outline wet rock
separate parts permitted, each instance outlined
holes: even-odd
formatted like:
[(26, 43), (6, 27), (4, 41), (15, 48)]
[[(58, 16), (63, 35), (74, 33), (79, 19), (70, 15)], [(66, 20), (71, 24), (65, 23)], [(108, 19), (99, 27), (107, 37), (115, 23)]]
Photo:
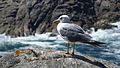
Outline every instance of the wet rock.
[(54, 37), (58, 35), (58, 33), (51, 33), (50, 32), (49, 37)]
[(94, 24), (95, 31), (97, 31), (99, 29), (110, 29), (118, 27), (114, 25), (112, 25), (107, 21), (109, 20), (99, 20), (101, 21), (96, 21), (98, 22)]
[(75, 55), (65, 54), (65, 52), (61, 51), (46, 50), (44, 49), (35, 49), (34, 52), (36, 53), (37, 57), (36, 57), (34, 53), (30, 52), (31, 53), (21, 54), (20, 56), (16, 57), (13, 53), (8, 55), (1, 58), (0, 59), (0, 68), (120, 68), (120, 67), (108, 61), (107, 61), (100, 59), (95, 59), (97, 58), (81, 55)]
[(15, 54), (9, 54), (11, 55), (7, 55), (4, 57), (0, 58), (1, 59), (0, 62), (0, 68), (7, 68), (11, 67), (20, 62), (20, 59), (18, 59), (13, 55)]

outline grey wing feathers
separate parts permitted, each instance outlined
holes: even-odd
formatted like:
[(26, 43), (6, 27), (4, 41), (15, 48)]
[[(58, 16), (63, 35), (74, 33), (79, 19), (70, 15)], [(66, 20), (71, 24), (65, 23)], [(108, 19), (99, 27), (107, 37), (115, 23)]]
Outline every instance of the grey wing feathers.
[(69, 24), (69, 25), (63, 28), (64, 29), (66, 30), (75, 32), (84, 34), (85, 32), (81, 27), (75, 24)]
[(67, 38), (69, 41), (73, 42), (80, 41), (81, 42), (90, 41), (91, 38), (92, 37), (87, 34), (86, 35), (84, 31), (80, 26), (71, 24), (72, 25), (70, 25), (63, 27), (64, 28), (60, 30), (60, 32), (62, 36)]

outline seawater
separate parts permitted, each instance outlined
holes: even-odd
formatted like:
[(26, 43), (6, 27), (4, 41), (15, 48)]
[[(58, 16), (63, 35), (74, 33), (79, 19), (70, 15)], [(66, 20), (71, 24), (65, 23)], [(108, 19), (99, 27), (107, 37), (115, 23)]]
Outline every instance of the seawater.
[[(96, 33), (92, 27), (92, 31), (93, 30), (91, 34), (90, 35), (94, 38), (92, 39), (99, 41), (107, 43), (103, 45), (102, 45), (99, 47), (95, 47), (88, 44), (78, 43), (76, 45), (76, 51), (75, 53), (79, 54), (83, 54), (88, 56), (92, 56), (98, 58), (104, 59), (112, 62), (120, 66), (120, 22), (115, 22), (117, 23), (112, 23), (113, 25), (117, 25), (118, 27), (118, 28), (102, 30), (100, 28)], [(56, 50), (66, 51), (67, 47), (67, 41), (65, 41), (58, 35), (54, 37), (49, 37), (50, 33), (47, 33), (43, 34), (35, 34), (35, 36), (22, 37), (12, 38), (9, 36), (5, 36), (5, 34), (1, 34), (0, 37), (0, 55), (4, 55), (10, 52), (13, 52), (18, 49), (23, 49), (28, 48), (33, 49), (40, 48), (40, 49), (42, 48)], [(71, 45), (71, 49), (72, 51), (72, 47)]]

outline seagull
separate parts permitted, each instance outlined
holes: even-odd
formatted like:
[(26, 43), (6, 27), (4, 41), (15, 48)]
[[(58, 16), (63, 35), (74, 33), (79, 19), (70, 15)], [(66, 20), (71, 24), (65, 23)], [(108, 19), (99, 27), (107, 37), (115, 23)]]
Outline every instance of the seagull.
[(73, 47), (72, 55), (74, 55), (74, 51), (76, 43), (76, 42), (80, 42), (90, 44), (96, 46), (101, 44), (105, 44), (105, 43), (93, 40), (92, 41), (92, 37), (88, 34), (78, 25), (74, 24), (70, 22), (70, 17), (67, 15), (61, 15), (58, 19), (53, 21), (53, 23), (58, 23), (57, 28), (57, 30), (59, 34), (64, 40), (68, 41), (67, 51), (66, 54), (70, 54), (69, 51), (70, 45), (73, 44), (74, 44)]

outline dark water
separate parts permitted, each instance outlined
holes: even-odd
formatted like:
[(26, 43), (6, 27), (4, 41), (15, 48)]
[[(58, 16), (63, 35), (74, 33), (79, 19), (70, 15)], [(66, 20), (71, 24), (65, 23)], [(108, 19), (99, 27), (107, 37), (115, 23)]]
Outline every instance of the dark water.
[[(93, 38), (93, 39), (107, 43), (103, 45), (102, 45), (99, 47), (95, 47), (88, 44), (78, 43), (77, 42), (76, 48), (76, 52), (74, 53), (80, 54), (84, 54), (90, 56), (92, 56), (98, 58), (104, 59), (112, 62), (120, 66), (120, 22), (118, 22), (114, 24), (118, 26), (118, 28), (107, 30), (99, 30), (96, 32), (93, 31), (92, 34), (90, 34)], [(5, 34), (0, 35), (0, 55), (3, 55), (8, 52), (14, 51), (18, 49), (29, 48), (33, 49), (36, 48), (44, 48), (48, 49), (59, 50), (66, 51), (67, 46), (67, 42), (63, 40), (60, 36), (55, 37), (51, 37), (47, 36), (51, 33), (47, 33), (45, 34), (37, 34), (34, 36), (23, 37), (13, 38), (8, 37), (4, 35)], [(71, 45), (71, 49), (72, 51), (72, 47)]]

